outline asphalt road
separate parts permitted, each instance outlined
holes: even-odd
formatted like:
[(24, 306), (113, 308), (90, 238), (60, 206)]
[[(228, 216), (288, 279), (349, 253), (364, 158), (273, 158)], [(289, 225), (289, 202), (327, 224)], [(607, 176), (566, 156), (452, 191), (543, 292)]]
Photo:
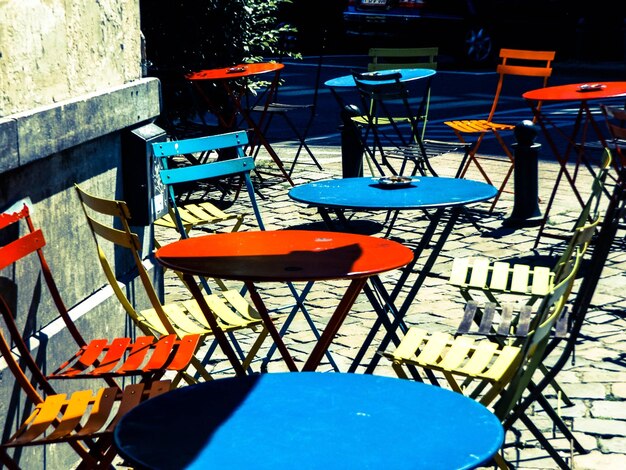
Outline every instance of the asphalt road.
[[(495, 68), (487, 70), (464, 70), (443, 58), (438, 71), (432, 82), (432, 93), (427, 138), (456, 141), (455, 135), (443, 122), (447, 120), (462, 118), (484, 118), (488, 115), (497, 81)], [(348, 74), (353, 70), (366, 71), (368, 57), (361, 55), (324, 56), (319, 89), (317, 113), (308, 137), (317, 145), (340, 146), (340, 105), (324, 82), (335, 77)], [(316, 57), (306, 57), (301, 61), (285, 61), (285, 67), (281, 76), (283, 80), (279, 93), (279, 101), (290, 103), (308, 103), (313, 101), (316, 70)], [(572, 83), (595, 82), (603, 80), (624, 80), (624, 64), (597, 64), (567, 63), (558, 64), (555, 60), (553, 75), (550, 79), (549, 85)], [(514, 123), (533, 118), (530, 109), (521, 96), (523, 92), (542, 86), (540, 80), (524, 77), (520, 80), (513, 78), (505, 84), (498, 109), (500, 116), (508, 122)], [(563, 126), (564, 132), (570, 132), (577, 108), (576, 104), (568, 103), (545, 106), (544, 110), (551, 112), (558, 124)], [(276, 118), (267, 137), (272, 141), (290, 139), (290, 133), (281, 119)], [(489, 136), (481, 147), (483, 152), (498, 151), (498, 144)], [(355, 92), (343, 92), (340, 97), (347, 103), (359, 104), (359, 99)], [(299, 127), (305, 126), (307, 115), (300, 115), (296, 120)], [(543, 158), (551, 158), (547, 149), (539, 154)], [(538, 135), (537, 142), (542, 143), (542, 136)], [(597, 119), (601, 122), (602, 118), (598, 111)], [(616, 100), (622, 105), (626, 100)]]

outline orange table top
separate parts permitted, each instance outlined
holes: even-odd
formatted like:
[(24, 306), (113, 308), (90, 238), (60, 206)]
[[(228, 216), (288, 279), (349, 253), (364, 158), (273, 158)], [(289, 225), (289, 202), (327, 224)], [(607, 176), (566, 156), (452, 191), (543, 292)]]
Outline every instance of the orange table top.
[(195, 72), (186, 75), (187, 80), (228, 80), (271, 72), (275, 72), (284, 68), (284, 64), (273, 62), (266, 62), (264, 63), (260, 63), (240, 64), (235, 66), (213, 69), (208, 69)]
[(278, 282), (362, 278), (402, 267), (413, 260), (413, 250), (397, 242), (371, 236), (325, 231), (284, 230), (280, 231), (253, 231), (206, 235), (177, 241), (162, 247), (156, 253), (157, 260), (164, 266), (187, 274), (253, 282), (274, 281)]
[(552, 86), (533, 90), (526, 92), (522, 95), (524, 99), (535, 101), (584, 101), (588, 100), (613, 98), (626, 95), (626, 81), (621, 82), (590, 82)]

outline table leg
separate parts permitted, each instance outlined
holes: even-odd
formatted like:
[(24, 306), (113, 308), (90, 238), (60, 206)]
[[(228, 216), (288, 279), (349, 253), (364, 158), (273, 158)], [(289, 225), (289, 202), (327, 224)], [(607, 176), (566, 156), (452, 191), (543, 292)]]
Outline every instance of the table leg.
[(250, 281), (246, 281), (245, 284), (252, 300), (268, 331), (285, 362), (288, 368), (292, 372), (297, 372), (298, 369), (292, 357), (283, 341), (281, 336), (271, 318), (268, 310), (258, 292), (254, 284)]
[(245, 371), (241, 363), (237, 357), (228, 339), (218, 323), (215, 316), (206, 302), (202, 292), (195, 281), (193, 276), (185, 274), (183, 278), (191, 293), (195, 299), (206, 318), (217, 341), (233, 367), (237, 375), (246, 375)]
[[(255, 136), (251, 140), (251, 147), (253, 155), (254, 153), (254, 148), (258, 143), (264, 147), (278, 168), (282, 176), (288, 181), (291, 186), (295, 186), (281, 159), (265, 137), (262, 131), (262, 124), (265, 118), (265, 112), (262, 113), (258, 123), (253, 120), (250, 114), (241, 104), (241, 98), (235, 95), (231, 90), (227, 82), (223, 82), (229, 96), (231, 96), (236, 109), (242, 116), (247, 124), (253, 132)], [(276, 73), (270, 85), (265, 98), (265, 110), (270, 103), (278, 85), (279, 73)]]
[(302, 370), (305, 371), (314, 371), (318, 366), (321, 360), (353, 305), (368, 279), (366, 278), (358, 278), (352, 280), (346, 292), (335, 310), (316, 345), (313, 349)]
[[(567, 163), (569, 160), (572, 150), (576, 148), (576, 138), (582, 126), (585, 130), (584, 131), (583, 145), (586, 137), (586, 128), (590, 124), (602, 142), (604, 142), (604, 138), (594, 119), (587, 103), (583, 100), (579, 108), (571, 135), (565, 137), (567, 141), (567, 147), (563, 153), (560, 152), (548, 129), (548, 125), (560, 131), (557, 126), (537, 110), (536, 105), (531, 107), (544, 136), (548, 144), (556, 158), (560, 166), (554, 185), (544, 211), (542, 219), (533, 248), (536, 249), (542, 236), (551, 236), (558, 239), (563, 239), (568, 238), (555, 235), (551, 235), (544, 233), (551, 209), (557, 194), (560, 183), (563, 176), (565, 177), (571, 188), (582, 209), (585, 203), (575, 184), (579, 165), (581, 158), (588, 169), (593, 173), (584, 155), (584, 148), (579, 149), (574, 176), (572, 176), (567, 168)], [(584, 115), (585, 121), (583, 126), (583, 117)]]
[[(391, 341), (397, 341), (397, 336), (396, 332), (399, 327), (404, 332), (407, 330), (403, 320), (426, 277), (430, 272), (436, 261), (441, 250), (458, 219), (462, 208), (460, 207), (454, 207), (450, 212), (450, 216), (448, 221), (444, 227), (423, 267), (420, 268), (418, 276), (399, 309), (394, 315), (390, 326), (381, 318), (377, 319), (373, 329), (378, 330), (381, 325), (385, 324), (387, 331), (380, 344), (379, 348), (384, 351)], [(435, 230), (441, 219), (445, 209), (439, 209), (431, 221), (417, 250), (415, 258), (405, 271), (397, 283), (389, 298), (388, 306), (393, 305), (415, 264), (424, 248), (429, 244), (433, 237)], [(380, 355), (375, 355), (370, 363), (367, 367), (365, 373), (373, 373), (380, 360)], [(386, 315), (389, 310), (383, 309), (383, 314)]]

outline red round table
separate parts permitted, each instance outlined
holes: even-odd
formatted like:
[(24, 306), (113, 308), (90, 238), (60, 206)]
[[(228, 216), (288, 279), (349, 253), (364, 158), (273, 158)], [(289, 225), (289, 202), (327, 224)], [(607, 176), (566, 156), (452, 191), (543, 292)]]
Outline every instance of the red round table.
[[(576, 184), (576, 178), (581, 161), (592, 171), (585, 156), (585, 143), (587, 139), (587, 131), (590, 125), (602, 146), (606, 146), (605, 138), (593, 116), (588, 101), (606, 100), (626, 96), (626, 81), (593, 82), (578, 83), (553, 86), (527, 91), (522, 95), (528, 102), (537, 122), (540, 126), (547, 142), (560, 165), (560, 169), (545, 210), (533, 248), (537, 248), (541, 236), (550, 236), (554, 238), (563, 239), (562, 235), (546, 233), (545, 230), (551, 208), (556, 196), (562, 177), (566, 178), (574, 195), (582, 208), (585, 204)], [(580, 103), (572, 132), (569, 136), (550, 120), (549, 116), (541, 112), (541, 104), (548, 102), (565, 102)], [(548, 127), (553, 128), (557, 134), (566, 138), (567, 142), (565, 149), (560, 149), (549, 131)], [(573, 176), (567, 166), (570, 156), (574, 149), (579, 154)], [(579, 131), (583, 135), (578, 139)]]
[(187, 74), (186, 78), (191, 81), (204, 80), (228, 80), (266, 73), (273, 72), (278, 72), (284, 68), (284, 63), (266, 62), (264, 63), (260, 63), (240, 64), (236, 66), (212, 69), (203, 70)]
[[(218, 82), (225, 90), (231, 101), (236, 112), (242, 115), (246, 123), (254, 133), (254, 139), (250, 140), (251, 154), (254, 154), (254, 146), (262, 145), (280, 170), (279, 176), (288, 181), (290, 185), (294, 185), (280, 158), (265, 137), (262, 131), (264, 122), (266, 118), (266, 110), (276, 91), (279, 83), (280, 71), (284, 68), (284, 64), (275, 62), (255, 63), (241, 64), (229, 67), (202, 70), (186, 74), (185, 78), (190, 81), (203, 99), (225, 128), (230, 128), (234, 126), (234, 116), (224, 115), (223, 110), (214, 104), (209, 95), (203, 88), (202, 83), (209, 81)], [(257, 122), (252, 118), (250, 113), (242, 104), (242, 99), (248, 89), (240, 83), (232, 84), (233, 80), (242, 79), (246, 80), (252, 76), (273, 73), (270, 85), (264, 93), (264, 110)]]
[(315, 370), (369, 277), (407, 265), (414, 259), (412, 250), (395, 241), (363, 235), (325, 231), (286, 230), (282, 231), (256, 231), (215, 234), (179, 240), (160, 248), (156, 253), (156, 258), (163, 266), (181, 272), (215, 332), (217, 339), (238, 373), (244, 373), (225, 337), (217, 325), (192, 276), (203, 276), (245, 282), (254, 303), (291, 372), (298, 370), (269, 315), (268, 311), (255, 286), (259, 282), (309, 282), (349, 278), (351, 282), (304, 366), (303, 370)]
[[(596, 82), (580, 83), (552, 86), (533, 90), (526, 92), (522, 95), (524, 99), (535, 101), (582, 101), (602, 99), (619, 97), (626, 94), (626, 81), (622, 82)], [(587, 84), (587, 91), (581, 91), (581, 88)], [(594, 85), (599, 85), (595, 89)]]

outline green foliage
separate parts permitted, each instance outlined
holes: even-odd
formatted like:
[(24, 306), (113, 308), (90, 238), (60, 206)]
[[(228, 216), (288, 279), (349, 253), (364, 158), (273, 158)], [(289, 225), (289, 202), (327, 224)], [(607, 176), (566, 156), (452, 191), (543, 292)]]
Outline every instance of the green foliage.
[[(170, 123), (187, 119), (202, 109), (197, 109), (198, 101), (194, 99), (183, 76), (188, 72), (211, 68), (232, 66), (237, 64), (263, 61), (265, 57), (277, 56), (299, 58), (300, 54), (285, 50), (283, 38), (294, 31), (293, 27), (279, 23), (279, 10), (283, 4), (291, 3), (291, 0), (140, 0), (141, 28), (146, 41), (146, 56), (148, 63), (148, 75), (158, 77), (162, 83), (163, 105), (162, 116), (159, 123), (171, 131)], [(206, 90), (216, 106), (224, 110), (229, 106), (221, 86)], [(246, 82), (251, 92), (264, 85), (264, 82)]]
[(223, 67), (245, 62), (259, 62), (264, 57), (275, 55), (295, 55), (287, 51), (281, 50), (282, 44), (281, 37), (294, 29), (287, 25), (278, 25), (278, 15), (281, 4), (290, 3), (292, 0), (141, 0), (142, 29), (147, 45), (147, 58), (156, 68), (173, 68), (188, 71), (214, 67)]

